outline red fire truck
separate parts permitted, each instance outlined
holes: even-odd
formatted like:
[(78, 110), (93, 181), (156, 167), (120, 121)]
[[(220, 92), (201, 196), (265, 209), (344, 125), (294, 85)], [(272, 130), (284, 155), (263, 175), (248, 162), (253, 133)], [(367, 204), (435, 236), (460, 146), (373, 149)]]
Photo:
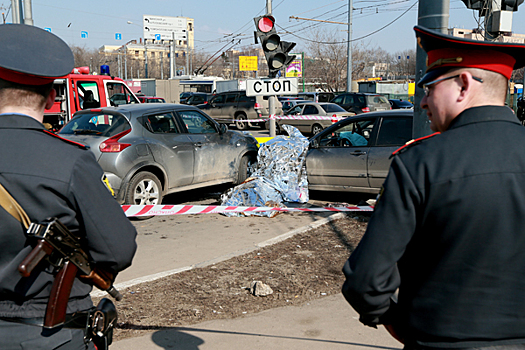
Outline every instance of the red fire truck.
[(102, 66), (100, 75), (89, 74), (89, 67), (83, 67), (75, 68), (66, 78), (56, 79), (54, 83), (54, 88), (57, 92), (55, 102), (52, 108), (45, 111), (44, 122), (46, 126), (52, 130), (57, 130), (63, 125), (69, 121), (74, 113), (80, 110), (90, 108), (96, 108), (126, 104), (141, 103), (135, 95), (129, 88), (121, 78), (110, 76), (108, 66)]

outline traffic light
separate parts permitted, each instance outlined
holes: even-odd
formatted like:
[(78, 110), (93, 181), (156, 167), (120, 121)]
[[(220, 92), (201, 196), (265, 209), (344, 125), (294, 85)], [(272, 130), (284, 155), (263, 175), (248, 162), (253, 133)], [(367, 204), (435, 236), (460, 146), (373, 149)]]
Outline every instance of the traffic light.
[(523, 0), (501, 0), (501, 10), (504, 11), (516, 11), (519, 9), (517, 9), (520, 4), (523, 3)]
[(482, 0), (462, 0), (465, 4), (468, 9), (479, 10), (481, 10), (484, 1)]
[(276, 31), (275, 26), (275, 19), (270, 15), (265, 15), (254, 18), (256, 28), (255, 35), (255, 44), (259, 40), (261, 43), (269, 68), (269, 77), (274, 78), (280, 69), (289, 65), (296, 55), (289, 55), (289, 52), (295, 47), (296, 43), (281, 41), (279, 36)]
[[(507, 11), (517, 11), (519, 5), (523, 3), (524, 0), (495, 0), (496, 5), (500, 6), (496, 10)], [(486, 1), (480, 0), (462, 0), (469, 9), (478, 10), (482, 10), (483, 6)]]

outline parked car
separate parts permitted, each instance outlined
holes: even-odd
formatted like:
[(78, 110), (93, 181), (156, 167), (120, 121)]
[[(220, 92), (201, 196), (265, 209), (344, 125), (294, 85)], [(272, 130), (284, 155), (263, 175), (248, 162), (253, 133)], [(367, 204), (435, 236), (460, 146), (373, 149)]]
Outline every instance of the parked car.
[(256, 161), (257, 151), (257, 142), (255, 138), (238, 131), (229, 131), (226, 125), (221, 125), (194, 106), (167, 103), (126, 105), (116, 108), (89, 109), (75, 113), (72, 120), (60, 130), (59, 136), (87, 145), (94, 154), (115, 193), (115, 197), (120, 204), (161, 204), (163, 197), (169, 193), (231, 182), (237, 184), (247, 179), (249, 163)]
[(286, 116), (327, 116), (332, 118), (330, 119), (319, 120), (315, 119), (276, 119), (276, 133), (280, 133), (284, 123), (295, 127), (304, 134), (317, 134), (325, 128), (330, 126), (338, 121), (340, 117), (347, 117), (355, 114), (346, 111), (336, 104), (330, 103), (325, 103), (303, 102), (282, 113)]
[(399, 99), (390, 99), (388, 100), (390, 104), (392, 109), (409, 109), (414, 108), (414, 105), (410, 102), (405, 100)]
[(286, 115), (288, 110), (289, 110), (299, 104), (305, 103), (310, 101), (298, 99), (295, 99), (293, 100), (282, 101), (282, 110), (284, 115)]
[(216, 94), (206, 93), (193, 93), (185, 102), (185, 104), (191, 105), (208, 104), (211, 99)]
[(278, 96), (278, 100), (281, 102), (292, 100), (303, 100), (303, 99), (299, 97), (287, 96)]
[(150, 96), (146, 96), (141, 95), (137, 96), (141, 103), (166, 103), (165, 99), (160, 97)]
[(316, 102), (330, 102), (335, 96), (336, 95), (332, 92), (302, 92), (297, 94), (297, 96), (302, 99), (311, 101)]
[(386, 97), (378, 94), (366, 93), (346, 93), (338, 95), (334, 99), (330, 101), (339, 105), (346, 110), (355, 114), (359, 114), (376, 111), (388, 110), (392, 109), (391, 106)]
[(180, 93), (179, 97), (179, 101), (181, 104), (185, 103), (185, 101), (195, 92), (184, 92)]
[(391, 161), (390, 156), (396, 150), (412, 139), (413, 110), (399, 110), (367, 113), (344, 119), (319, 133), (311, 138), (306, 160), (307, 176), (310, 190), (336, 191), (378, 193), (388, 173)]
[[(233, 124), (240, 130), (244, 130), (254, 126), (252, 123), (243, 121), (253, 119), (268, 119), (269, 115), (269, 105), (268, 96), (247, 96), (245, 91), (242, 90), (238, 91), (231, 91), (218, 93), (206, 104), (197, 105), (197, 107), (203, 110), (211, 117), (222, 123)], [(282, 113), (282, 104), (277, 100), (275, 114)], [(262, 128), (265, 126), (265, 122), (258, 122), (255, 124)]]

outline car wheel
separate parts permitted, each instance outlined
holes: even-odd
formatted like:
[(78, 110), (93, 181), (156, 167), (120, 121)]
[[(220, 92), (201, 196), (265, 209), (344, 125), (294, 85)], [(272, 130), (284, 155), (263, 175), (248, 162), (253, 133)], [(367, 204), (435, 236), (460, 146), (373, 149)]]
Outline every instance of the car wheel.
[(318, 124), (314, 124), (312, 127), (312, 134), (315, 135), (322, 131), (323, 129), (323, 127), (322, 126)]
[(250, 159), (251, 159), (248, 155), (244, 155), (241, 159), (239, 165), (238, 175), (236, 184), (240, 184), (246, 180), (249, 176), (248, 171), (251, 164)]
[(144, 171), (137, 174), (132, 178), (129, 184), (125, 200), (126, 204), (133, 205), (154, 205), (161, 204), (162, 200), (162, 187), (159, 179), (152, 173)]
[(248, 127), (248, 123), (246, 122), (247, 118), (248, 117), (244, 114), (240, 114), (235, 117), (236, 120), (235, 124), (238, 130), (246, 130)]

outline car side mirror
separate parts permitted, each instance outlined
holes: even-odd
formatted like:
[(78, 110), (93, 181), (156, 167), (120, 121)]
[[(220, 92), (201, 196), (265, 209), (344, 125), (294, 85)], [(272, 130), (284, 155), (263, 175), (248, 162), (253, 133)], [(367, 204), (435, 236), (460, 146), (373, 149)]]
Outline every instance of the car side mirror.
[(228, 130), (228, 126), (225, 124), (220, 124), (219, 131), (220, 134), (225, 134)]

